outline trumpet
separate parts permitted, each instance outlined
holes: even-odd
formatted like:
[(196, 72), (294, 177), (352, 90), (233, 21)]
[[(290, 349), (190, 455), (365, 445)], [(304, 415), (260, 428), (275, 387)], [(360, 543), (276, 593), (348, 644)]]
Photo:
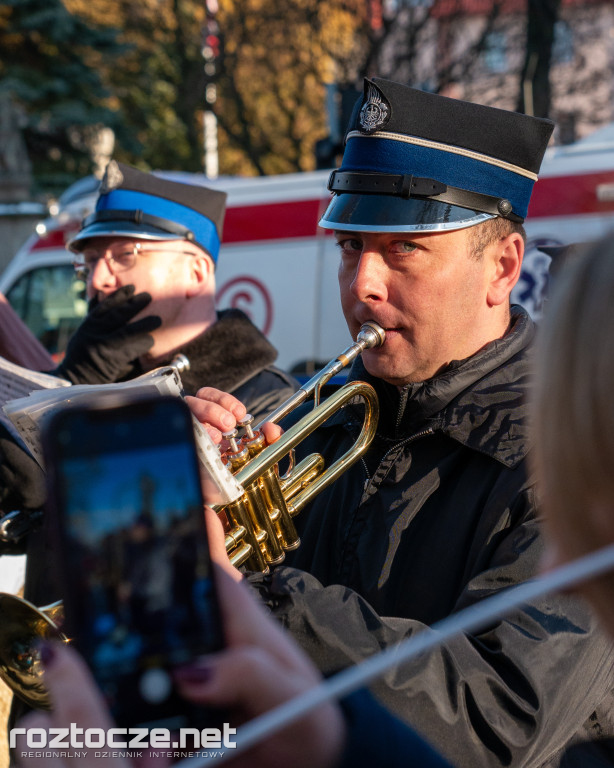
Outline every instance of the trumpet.
[(61, 600), (40, 608), (15, 595), (4, 593), (0, 595), (0, 625), (2, 629), (0, 636), (0, 677), (15, 694), (33, 709), (51, 709), (48, 693), (42, 682), (42, 669), (37, 645), (43, 640), (58, 639), (68, 643), (68, 638), (57, 630), (63, 620), (63, 606)]
[[(286, 552), (297, 548), (301, 542), (292, 520), (316, 495), (326, 488), (365, 453), (375, 434), (379, 409), (376, 393), (371, 385), (360, 381), (345, 384), (321, 403), (321, 388), (364, 350), (382, 345), (385, 338), (385, 331), (373, 322), (361, 326), (358, 339), (253, 429), (251, 416), (241, 422), (246, 434), (239, 442), (236, 431), (226, 434), (231, 446), (224, 459), (244, 490), (243, 495), (229, 504), (212, 506), (226, 524), (226, 551), (234, 566), (244, 565), (251, 570), (267, 573), (271, 566), (282, 562)], [(70, 642), (59, 630), (63, 620), (63, 606), (61, 601), (39, 608), (12, 594), (0, 594), (0, 677), (27, 706), (37, 709), (50, 709), (50, 699), (42, 681), (42, 670), (37, 645), (41, 640), (52, 638)], [(294, 466), (294, 449), (301, 441), (350, 401), (364, 402), (365, 411), (362, 429), (354, 445), (327, 469), (321, 454), (311, 454)], [(283, 434), (279, 440), (267, 446), (260, 427), (267, 421), (277, 422), (309, 398), (314, 398), (314, 408)], [(290, 466), (284, 475), (280, 476), (279, 463), (287, 455)]]
[[(376, 393), (371, 385), (360, 381), (347, 383), (324, 401), (320, 403), (322, 387), (364, 350), (382, 345), (386, 332), (378, 325), (371, 322), (362, 326), (355, 342), (338, 356), (260, 423), (254, 432), (251, 426), (251, 416), (238, 424), (247, 430), (239, 444), (236, 439), (236, 431), (225, 433), (230, 442), (230, 450), (225, 457), (229, 467), (244, 490), (244, 495), (232, 503), (213, 507), (223, 520), (226, 531), (226, 549), (233, 566), (245, 565), (249, 570), (267, 573), (271, 567), (283, 561), (286, 552), (298, 548), (300, 540), (292, 519), (318, 494), (330, 485), (366, 452), (375, 434), (379, 410)], [(294, 467), (294, 448), (306, 437), (350, 401), (363, 401), (365, 408), (362, 429), (353, 446), (326, 470), (321, 454), (311, 454)], [(266, 446), (260, 427), (266, 422), (277, 422), (313, 395), (314, 408), (270, 446)], [(289, 469), (282, 477), (279, 472), (279, 460), (289, 457)]]

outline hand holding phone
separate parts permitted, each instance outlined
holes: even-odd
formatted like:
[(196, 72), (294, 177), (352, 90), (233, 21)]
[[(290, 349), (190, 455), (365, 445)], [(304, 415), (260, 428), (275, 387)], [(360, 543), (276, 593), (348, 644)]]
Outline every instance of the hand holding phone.
[(223, 647), (222, 631), (203, 512), (203, 500), (189, 408), (179, 399), (170, 397), (127, 399), (113, 395), (110, 401), (98, 397), (96, 405), (68, 408), (55, 415), (44, 431), (45, 460), (49, 476), (50, 524), (56, 535), (66, 617), (64, 629), (87, 660), (118, 725), (178, 728), (195, 723), (204, 728), (204, 714), (177, 697), (170, 670)]

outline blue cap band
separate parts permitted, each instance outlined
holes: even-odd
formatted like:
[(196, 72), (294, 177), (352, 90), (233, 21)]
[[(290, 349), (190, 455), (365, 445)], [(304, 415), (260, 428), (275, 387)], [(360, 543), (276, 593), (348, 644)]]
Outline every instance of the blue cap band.
[(506, 168), (444, 149), (424, 146), (375, 135), (375, 137), (352, 135), (347, 140), (341, 171), (371, 171), (380, 173), (411, 174), (435, 179), (451, 186), (509, 200), (514, 213), (524, 219), (526, 216), (534, 180)]
[(115, 189), (99, 196), (96, 207), (96, 211), (109, 210), (140, 210), (147, 214), (168, 220), (182, 225), (189, 229), (194, 235), (193, 241), (205, 250), (216, 263), (220, 248), (220, 241), (215, 223), (193, 209), (170, 200), (140, 192), (121, 189)]

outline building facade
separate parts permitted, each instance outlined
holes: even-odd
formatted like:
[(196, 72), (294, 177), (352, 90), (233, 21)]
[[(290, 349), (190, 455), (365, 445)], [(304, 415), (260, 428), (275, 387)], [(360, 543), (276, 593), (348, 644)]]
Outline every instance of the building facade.
[[(505, 109), (517, 110), (524, 101), (524, 112), (535, 113), (539, 83), (533, 80), (542, 52), (526, 57), (529, 0), (389, 0), (383, 3), (383, 13), (395, 22), (390, 24), (373, 69), (377, 74), (447, 95)], [(614, 66), (614, 3), (594, 0), (542, 0), (532, 0), (532, 13), (544, 8), (555, 14), (549, 73), (550, 101), (549, 115), (557, 124), (553, 139), (556, 144), (570, 143), (614, 120), (613, 78)]]

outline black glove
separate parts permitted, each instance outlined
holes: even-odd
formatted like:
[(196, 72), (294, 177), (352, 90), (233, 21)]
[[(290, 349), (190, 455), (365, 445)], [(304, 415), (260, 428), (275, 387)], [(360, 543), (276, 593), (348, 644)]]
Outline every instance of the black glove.
[(151, 302), (151, 295), (144, 292), (134, 295), (135, 286), (126, 284), (100, 302), (94, 301), (90, 304), (90, 311), (69, 341), (64, 360), (53, 373), (69, 380), (74, 384), (90, 384), (113, 383), (138, 373), (138, 358), (149, 350), (154, 343), (150, 332), (158, 328), (162, 322), (158, 316), (147, 316), (133, 323), (129, 321)]
[(0, 421), (0, 516), (16, 512), (19, 516), (13, 515), (9, 526), (6, 518), (0, 517), (0, 554), (17, 554), (25, 552), (25, 538), (28, 532), (39, 524), (42, 519), (41, 508), (46, 500), (46, 483), (43, 471), (30, 454), (18, 444), (4, 425)]

